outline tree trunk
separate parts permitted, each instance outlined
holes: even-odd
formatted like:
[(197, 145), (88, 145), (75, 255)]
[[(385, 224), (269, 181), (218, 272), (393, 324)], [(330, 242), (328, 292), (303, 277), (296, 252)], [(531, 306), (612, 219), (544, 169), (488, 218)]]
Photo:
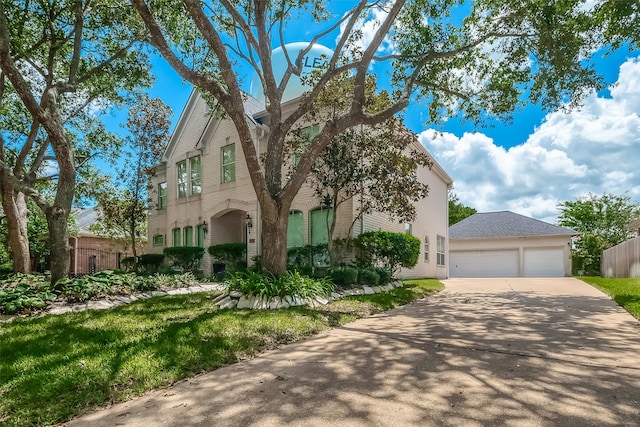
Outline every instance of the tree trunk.
[(267, 244), (262, 246), (262, 258), (263, 268), (267, 271), (275, 275), (280, 275), (285, 273), (287, 269), (287, 231), (289, 210), (287, 206), (286, 210), (279, 209), (273, 210), (271, 215), (266, 214), (263, 210), (262, 217), (262, 241)]
[(70, 266), (70, 247), (68, 243), (68, 215), (62, 207), (54, 206), (47, 209), (45, 213), (47, 220), (49, 233), (50, 251), (50, 261), (51, 283), (54, 284), (60, 279), (68, 277)]
[(2, 205), (7, 221), (7, 236), (12, 256), (14, 272), (31, 273), (31, 264), (28, 235), (27, 230), (27, 204), (25, 194), (14, 191), (14, 187), (4, 179), (0, 179), (0, 186), (2, 190)]

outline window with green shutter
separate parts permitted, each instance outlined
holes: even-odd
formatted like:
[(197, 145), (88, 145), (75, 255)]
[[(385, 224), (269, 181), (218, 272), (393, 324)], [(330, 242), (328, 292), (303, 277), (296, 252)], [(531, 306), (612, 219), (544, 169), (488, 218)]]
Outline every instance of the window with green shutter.
[(304, 246), (304, 233), (303, 212), (298, 210), (294, 210), (289, 213), (288, 221), (287, 236), (287, 248), (298, 247)]
[(181, 229), (179, 228), (175, 228), (172, 230), (173, 238), (173, 245), (174, 247), (181, 246)]
[(193, 227), (189, 226), (185, 226), (183, 231), (184, 233), (184, 246), (193, 246)]
[(309, 227), (310, 231), (310, 244), (314, 245), (328, 242), (328, 229), (332, 223), (333, 217), (333, 208), (325, 208), (321, 207), (310, 211), (310, 215), (309, 219), (310, 223)]

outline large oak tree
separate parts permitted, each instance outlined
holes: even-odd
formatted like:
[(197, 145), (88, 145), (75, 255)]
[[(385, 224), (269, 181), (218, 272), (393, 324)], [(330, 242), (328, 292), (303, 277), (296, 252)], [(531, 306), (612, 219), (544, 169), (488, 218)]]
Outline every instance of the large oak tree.
[[(615, 8), (610, 0), (592, 7), (584, 0), (551, 1), (543, 0), (424, 0), (358, 1), (347, 13), (332, 14), (321, 0), (222, 0), (214, 2), (195, 0), (159, 2), (148, 0), (131, 0), (149, 31), (151, 42), (181, 76), (213, 99), (235, 125), (261, 210), (264, 266), (273, 273), (282, 273), (286, 267), (286, 229), (290, 206), (318, 156), (337, 135), (354, 126), (382, 123), (404, 109), (411, 101), (424, 102), (430, 123), (456, 114), (477, 122), (489, 117), (507, 117), (528, 99), (550, 109), (563, 105), (576, 106), (583, 96), (602, 85), (589, 58), (608, 40), (624, 40), (636, 36), (637, 8)], [(332, 118), (321, 124), (319, 132), (306, 147), (294, 171), (289, 176), (283, 172), (287, 136), (312, 109), (325, 85), (348, 74), (353, 80), (351, 90), (344, 94), (346, 105)], [(286, 27), (312, 21), (319, 32), (310, 35), (308, 41), (323, 43), (335, 51), (293, 112), (285, 113), (283, 106), (284, 89), (292, 76), (301, 74), (304, 58), (312, 45), (294, 55), (286, 51)], [(247, 67), (256, 73), (264, 91), (265, 107), (271, 121), (263, 162), (255, 150), (259, 143), (244, 110), (242, 84)], [(392, 97), (387, 108), (369, 113), (366, 83), (373, 70), (384, 65), (393, 72), (390, 81)], [(274, 75), (271, 53), (275, 47), (283, 47), (287, 63), (283, 77), (278, 81)], [(363, 20), (370, 18), (375, 10), (378, 18), (371, 33), (363, 32)], [(622, 22), (616, 29), (612, 22)]]

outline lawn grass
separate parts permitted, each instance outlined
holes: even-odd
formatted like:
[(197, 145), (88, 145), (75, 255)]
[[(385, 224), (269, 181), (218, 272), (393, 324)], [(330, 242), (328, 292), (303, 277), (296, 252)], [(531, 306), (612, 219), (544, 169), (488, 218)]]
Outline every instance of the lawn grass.
[(0, 426), (47, 425), (59, 423), (108, 403), (122, 401), (150, 390), (182, 379), (254, 356), (265, 350), (296, 341), (332, 327), (372, 314), (393, 308), (443, 289), (443, 285), (435, 279), (407, 280), (404, 287), (382, 294), (349, 297), (316, 309), (296, 308), (269, 311), (245, 310), (218, 310), (214, 304), (215, 292), (152, 298), (112, 309), (21, 319), (0, 325)]
[(640, 278), (613, 278), (591, 277), (578, 277), (578, 278), (610, 295), (617, 303), (640, 320)]

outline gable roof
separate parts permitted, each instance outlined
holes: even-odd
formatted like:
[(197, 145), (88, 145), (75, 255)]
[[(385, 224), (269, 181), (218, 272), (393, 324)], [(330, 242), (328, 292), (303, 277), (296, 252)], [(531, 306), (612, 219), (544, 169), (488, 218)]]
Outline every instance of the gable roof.
[(535, 236), (570, 236), (580, 234), (571, 229), (554, 225), (518, 214), (508, 211), (502, 211), (500, 212), (477, 213), (449, 227), (449, 239), (485, 238), (508, 237)]

